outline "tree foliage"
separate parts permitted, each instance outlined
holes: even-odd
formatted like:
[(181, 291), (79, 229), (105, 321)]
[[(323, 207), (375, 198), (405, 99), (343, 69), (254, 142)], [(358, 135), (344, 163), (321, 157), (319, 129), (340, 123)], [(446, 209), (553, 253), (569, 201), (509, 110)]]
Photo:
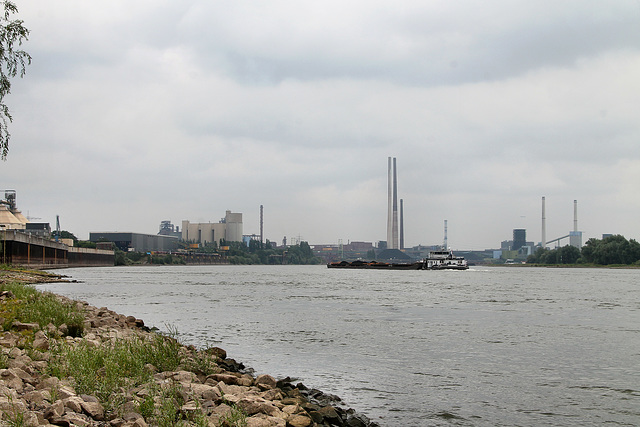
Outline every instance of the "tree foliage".
[(5, 12), (0, 16), (0, 158), (6, 160), (9, 147), (10, 134), (8, 130), (8, 123), (13, 120), (9, 109), (4, 100), (5, 96), (10, 93), (11, 87), (11, 79), (17, 76), (24, 77), (26, 66), (31, 63), (31, 56), (25, 51), (20, 49), (21, 44), (28, 39), (29, 30), (23, 26), (23, 20), (12, 20), (12, 15), (19, 11), (12, 1), (0, 1), (0, 3)]
[(632, 239), (628, 240), (624, 237), (620, 235), (615, 235), (600, 239), (591, 238), (587, 241), (581, 250), (575, 247), (569, 245), (559, 248), (554, 249), (538, 248), (534, 254), (530, 255), (527, 259), (527, 263), (544, 264), (569, 264), (584, 263), (602, 265), (628, 265), (640, 263), (640, 243)]
[(554, 249), (538, 248), (534, 254), (530, 255), (527, 259), (527, 263), (544, 264), (575, 264), (580, 261), (581, 253), (580, 249), (574, 246), (566, 245), (566, 246)]
[(632, 239), (628, 240), (620, 235), (613, 235), (600, 240), (592, 238), (587, 241), (582, 251), (582, 255), (585, 261), (596, 264), (606, 265), (619, 264), (630, 264), (637, 263), (640, 259), (640, 243)]
[(285, 249), (279, 248), (273, 249), (270, 242), (265, 243), (255, 240), (249, 241), (249, 246), (241, 242), (227, 242), (221, 239), (220, 246), (229, 248), (226, 254), (231, 264), (317, 264), (321, 262), (319, 258), (314, 256), (312, 249), (307, 242), (302, 242), (298, 245), (289, 246)]

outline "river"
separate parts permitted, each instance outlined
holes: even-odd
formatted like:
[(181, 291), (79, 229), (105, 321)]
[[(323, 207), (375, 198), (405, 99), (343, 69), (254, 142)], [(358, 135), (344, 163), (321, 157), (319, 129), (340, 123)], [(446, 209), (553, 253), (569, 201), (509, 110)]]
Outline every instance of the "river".
[(37, 287), (143, 319), (148, 326), (178, 329), (181, 341), (199, 346), (221, 346), (233, 358), (261, 373), (298, 378), (303, 384), (341, 397), (345, 404), (384, 426), (513, 426), (640, 425), (640, 270), (625, 269), (487, 268), (473, 267), (466, 271), (395, 271), (328, 269), (324, 266), (153, 266), (139, 267), (82, 268), (60, 271), (82, 283), (54, 283)]

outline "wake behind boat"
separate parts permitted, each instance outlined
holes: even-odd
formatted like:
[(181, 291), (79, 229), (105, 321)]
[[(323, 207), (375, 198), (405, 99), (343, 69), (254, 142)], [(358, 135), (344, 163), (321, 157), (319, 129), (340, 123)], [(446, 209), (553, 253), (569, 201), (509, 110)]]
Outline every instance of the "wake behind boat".
[(407, 270), (464, 270), (468, 269), (468, 264), (464, 257), (455, 256), (451, 250), (443, 250), (439, 251), (431, 251), (428, 257), (421, 261), (410, 263), (391, 263), (371, 261), (370, 262), (359, 260), (350, 262), (346, 261), (328, 263), (326, 267), (332, 268), (367, 269)]

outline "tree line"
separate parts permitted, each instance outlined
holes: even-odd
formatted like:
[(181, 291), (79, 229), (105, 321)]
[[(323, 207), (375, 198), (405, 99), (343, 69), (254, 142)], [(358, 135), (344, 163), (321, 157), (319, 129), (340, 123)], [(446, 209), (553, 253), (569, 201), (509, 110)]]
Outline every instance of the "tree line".
[(555, 249), (539, 248), (531, 255), (527, 258), (527, 264), (583, 264), (606, 265), (640, 265), (640, 243), (633, 239), (628, 240), (621, 235), (613, 235), (602, 239), (590, 238), (581, 249), (568, 245)]

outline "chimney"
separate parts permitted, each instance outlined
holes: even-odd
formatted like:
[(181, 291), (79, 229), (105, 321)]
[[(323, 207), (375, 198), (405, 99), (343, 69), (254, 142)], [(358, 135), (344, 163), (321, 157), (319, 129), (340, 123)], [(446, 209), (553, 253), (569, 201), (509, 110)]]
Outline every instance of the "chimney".
[(398, 234), (398, 209), (397, 186), (397, 178), (396, 159), (394, 156), (393, 161), (393, 215), (392, 238), (392, 249), (399, 249)]
[(541, 235), (541, 246), (542, 248), (546, 248), (546, 225), (545, 202), (545, 198), (543, 195), (542, 200), (542, 222)]
[(404, 248), (404, 235), (403, 214), (403, 199), (400, 199), (400, 235), (399, 239), (400, 245), (399, 247), (402, 251)]
[(264, 237), (263, 232), (263, 205), (260, 205), (260, 243), (262, 243), (264, 242), (263, 237)]
[(392, 161), (391, 157), (388, 157), (388, 207), (387, 230), (387, 248), (392, 248), (392, 230), (393, 224), (392, 220), (393, 212), (392, 207), (393, 209), (392, 200)]

